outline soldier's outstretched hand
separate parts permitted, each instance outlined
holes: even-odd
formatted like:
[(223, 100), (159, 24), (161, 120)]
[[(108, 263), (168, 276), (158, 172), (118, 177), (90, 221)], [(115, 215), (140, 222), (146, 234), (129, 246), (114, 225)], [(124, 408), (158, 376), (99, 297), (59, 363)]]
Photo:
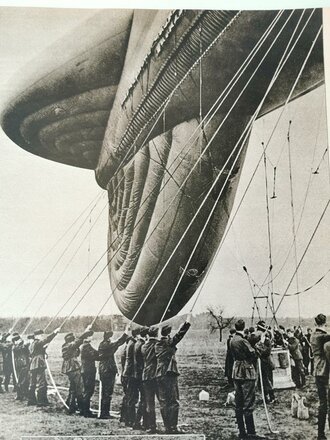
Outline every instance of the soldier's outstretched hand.
[(192, 313), (191, 312), (189, 313), (188, 314), (186, 318), (186, 322), (188, 323), (191, 323)]

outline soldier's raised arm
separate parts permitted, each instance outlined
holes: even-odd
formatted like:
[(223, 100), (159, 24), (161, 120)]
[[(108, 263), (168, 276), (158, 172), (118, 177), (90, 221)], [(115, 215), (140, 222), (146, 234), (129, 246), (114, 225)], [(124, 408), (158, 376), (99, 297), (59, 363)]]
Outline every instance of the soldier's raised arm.
[(191, 313), (189, 313), (186, 320), (180, 327), (178, 331), (173, 337), (170, 343), (170, 346), (175, 347), (182, 339), (185, 335), (189, 329), (191, 325), (190, 323), (191, 317)]
[(57, 328), (50, 334), (40, 341), (40, 345), (44, 346), (50, 343), (55, 337), (59, 332), (60, 330), (60, 328)]

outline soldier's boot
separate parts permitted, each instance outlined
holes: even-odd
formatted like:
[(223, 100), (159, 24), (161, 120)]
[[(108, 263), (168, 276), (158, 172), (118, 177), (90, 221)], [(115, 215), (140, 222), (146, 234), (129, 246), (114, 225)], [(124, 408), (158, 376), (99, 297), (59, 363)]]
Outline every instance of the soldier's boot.
[(35, 389), (33, 388), (29, 390), (28, 396), (28, 400), (27, 404), (28, 406), (37, 405), (37, 401), (35, 393)]
[(37, 405), (38, 407), (42, 407), (49, 406), (50, 404), (48, 400), (47, 393), (47, 388), (46, 387), (39, 389), (37, 392)]
[(83, 402), (84, 407), (83, 412), (84, 410), (84, 417), (89, 418), (95, 418), (97, 417), (95, 413), (94, 415), (90, 409), (90, 399), (86, 398), (85, 400), (84, 398), (84, 404)]
[(325, 436), (325, 427), (327, 414), (322, 411), (318, 413), (318, 440), (324, 440), (328, 437)]
[(127, 415), (126, 426), (131, 427), (133, 427), (135, 420), (136, 416), (135, 411), (135, 406), (129, 406), (127, 409)]
[(77, 404), (79, 412), (80, 415), (84, 415), (84, 400), (82, 396), (78, 396), (80, 397), (77, 397)]
[(248, 439), (244, 421), (243, 414), (239, 412), (236, 412), (236, 419), (239, 432), (239, 439)]
[(4, 390), (2, 386), (3, 380), (1, 376), (0, 379), (0, 394), (4, 393)]
[(247, 434), (247, 438), (252, 440), (261, 440), (265, 438), (265, 437), (257, 435), (256, 433), (254, 421), (253, 414), (248, 414), (250, 415), (245, 415), (245, 421)]

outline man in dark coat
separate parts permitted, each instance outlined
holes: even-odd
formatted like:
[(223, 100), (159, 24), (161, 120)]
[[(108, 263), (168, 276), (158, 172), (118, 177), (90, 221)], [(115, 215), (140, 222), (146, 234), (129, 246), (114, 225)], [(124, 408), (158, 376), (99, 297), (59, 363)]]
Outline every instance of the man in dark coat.
[(98, 351), (91, 346), (91, 342), (90, 338), (85, 338), (83, 343), (81, 347), (81, 371), (83, 382), (84, 393), (83, 394), (83, 415), (88, 418), (97, 417), (90, 411), (90, 401), (94, 393), (95, 389), (96, 366), (95, 362), (97, 361), (99, 356)]
[[(139, 398), (135, 421), (133, 427), (135, 429), (146, 429), (146, 412), (145, 410), (146, 406), (145, 399), (145, 395), (142, 380), (142, 375), (144, 363), (141, 349), (145, 343), (145, 339), (147, 335), (148, 331), (148, 327), (144, 327), (140, 329), (140, 333), (134, 346), (134, 368), (137, 387)], [(142, 419), (142, 425), (140, 424)]]
[(232, 376), (232, 372), (234, 361), (233, 356), (231, 352), (230, 343), (232, 338), (236, 331), (235, 329), (230, 329), (229, 336), (227, 340), (227, 347), (225, 363), (225, 377), (227, 377), (228, 383), (230, 387), (234, 387)]
[(235, 401), (236, 419), (239, 431), (239, 439), (256, 438), (261, 438), (256, 435), (253, 414), (255, 401), (256, 371), (255, 365), (257, 357), (255, 350), (244, 336), (245, 322), (240, 318), (235, 324), (236, 332), (231, 342), (231, 348), (234, 359), (233, 376), (235, 391)]
[(146, 408), (145, 421), (145, 426), (148, 434), (155, 434), (156, 430), (155, 397), (158, 393), (156, 377), (157, 361), (155, 350), (155, 344), (157, 343), (158, 327), (153, 326), (148, 329), (148, 334), (147, 341), (141, 347), (141, 351), (143, 359), (143, 365), (142, 380), (144, 391)]
[(158, 396), (161, 413), (166, 433), (171, 434), (176, 434), (181, 432), (177, 429), (179, 409), (179, 399), (178, 378), (179, 374), (175, 357), (176, 347), (185, 335), (190, 327), (190, 323), (191, 315), (189, 314), (185, 322), (174, 336), (170, 338), (171, 327), (168, 325), (163, 326), (161, 330), (161, 338), (155, 345), (155, 352), (157, 360), (156, 379), (157, 377)]
[[(273, 388), (273, 375), (274, 365), (271, 358), (271, 353), (272, 343), (264, 321), (259, 321), (257, 324), (257, 342), (253, 345), (250, 340), (251, 346), (255, 346), (256, 349), (260, 358), (261, 371), (262, 381), (265, 397), (266, 403), (271, 403), (275, 402), (275, 396)], [(264, 342), (260, 344), (261, 336), (264, 335)]]
[(299, 336), (299, 332), (297, 330), (293, 333), (292, 329), (288, 329), (287, 332), (288, 340), (287, 338), (288, 347), (291, 357), (294, 361), (294, 365), (292, 368), (292, 376), (293, 380), (298, 388), (302, 388), (305, 384), (305, 371), (303, 363), (303, 359), (300, 342), (297, 336)]
[(121, 423), (125, 423), (127, 418), (127, 386), (128, 378), (123, 376), (126, 360), (126, 351), (127, 345), (129, 341), (129, 337), (126, 341), (120, 356), (121, 374), (121, 382), (123, 390), (123, 394), (121, 406), (120, 411), (120, 421)]
[[(312, 330), (311, 328), (307, 328), (307, 332), (306, 334), (302, 334), (300, 342), (302, 347), (303, 362), (305, 370), (305, 374), (308, 375), (310, 374), (313, 375), (313, 367), (314, 369), (313, 362), (314, 364), (313, 358), (313, 354), (310, 342), (311, 338)], [(309, 368), (310, 365), (310, 370)]]
[[(8, 393), (11, 376), (12, 378), (15, 392), (17, 389), (17, 383), (13, 368), (12, 354), (12, 350), (14, 345), (13, 342), (8, 340), (10, 333), (7, 333), (7, 337), (4, 341), (3, 358), (3, 370), (5, 379), (4, 380), (4, 385), (5, 391), (7, 391)], [(14, 332), (11, 337), (15, 337), (18, 336), (18, 332)]]
[(131, 336), (128, 340), (125, 349), (125, 361), (123, 370), (122, 375), (124, 377), (127, 384), (126, 393), (126, 398), (125, 425), (131, 427), (134, 425), (136, 417), (136, 405), (138, 401), (138, 394), (137, 381), (135, 375), (134, 348), (136, 342), (136, 338), (141, 330), (137, 328), (131, 330)]
[(311, 344), (314, 356), (314, 369), (315, 381), (319, 398), (318, 419), (318, 440), (326, 440), (325, 431), (325, 427), (327, 415), (328, 413), (328, 421), (330, 425), (329, 410), (330, 412), (330, 402), (329, 379), (329, 364), (324, 349), (325, 344), (330, 341), (330, 334), (327, 333), (326, 328), (326, 316), (322, 314), (318, 314), (315, 319), (316, 328), (315, 329), (311, 336)]
[(30, 364), (30, 381), (29, 390), (28, 405), (46, 406), (49, 404), (47, 396), (47, 383), (45, 371), (46, 369), (46, 364), (45, 360), (46, 356), (46, 347), (53, 339), (59, 333), (60, 329), (57, 329), (46, 337), (40, 339), (40, 337), (44, 332), (39, 329), (34, 332), (34, 338), (29, 347), (30, 355), (31, 359)]
[(105, 331), (103, 339), (98, 348), (99, 358), (99, 368), (100, 380), (102, 385), (101, 408), (100, 419), (110, 419), (110, 409), (112, 396), (115, 382), (115, 378), (118, 371), (114, 355), (119, 347), (124, 344), (128, 337), (128, 326), (127, 326), (122, 336), (116, 340), (112, 342), (113, 331)]
[(65, 337), (65, 342), (62, 346), (62, 356), (63, 360), (62, 367), (62, 373), (67, 375), (69, 380), (69, 394), (67, 399), (68, 411), (69, 414), (74, 414), (78, 406), (81, 415), (84, 415), (84, 408), (83, 395), (84, 391), (81, 373), (81, 367), (78, 358), (80, 354), (80, 350), (79, 348), (83, 343), (84, 339), (93, 335), (93, 330), (92, 332), (89, 325), (83, 334), (76, 338), (73, 333), (68, 333)]
[(2, 385), (4, 381), (3, 379), (4, 373), (4, 363), (5, 353), (7, 349), (6, 340), (10, 333), (4, 333), (1, 335), (0, 342), (0, 393), (4, 393), (4, 389), (3, 389)]
[(16, 400), (23, 400), (28, 398), (29, 382), (29, 366), (30, 362), (29, 351), (29, 345), (25, 344), (22, 338), (18, 335), (12, 338), (12, 342), (14, 343), (13, 350), (13, 362), (15, 362), (15, 367), (18, 381), (17, 386), (17, 395)]

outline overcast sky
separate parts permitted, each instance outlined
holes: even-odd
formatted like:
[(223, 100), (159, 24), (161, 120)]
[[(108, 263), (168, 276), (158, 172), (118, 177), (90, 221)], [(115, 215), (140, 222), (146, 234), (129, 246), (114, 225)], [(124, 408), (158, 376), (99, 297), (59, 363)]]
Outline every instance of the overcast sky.
[[(15, 290), (17, 286), (79, 215), (101, 192), (95, 181), (93, 172), (51, 162), (28, 153), (16, 146), (0, 131), (0, 228), (1, 234), (0, 257), (0, 304), (11, 294), (10, 298), (0, 310), (2, 316), (27, 314), (34, 315), (48, 294), (48, 299), (37, 315), (54, 314), (73, 291), (92, 266), (105, 251), (107, 243), (107, 220), (106, 197), (102, 198), (91, 214), (86, 213), (87, 219), (61, 264), (50, 274), (52, 268), (79, 226), (79, 222), (53, 252), (21, 287)], [(325, 88), (320, 88), (289, 105), (268, 148), (269, 180), (272, 180), (273, 166), (277, 166), (276, 192), (277, 198), (270, 201), (274, 274), (278, 274), (293, 240), (290, 201), (287, 141), (288, 120), (292, 119), (291, 140), (296, 223), (298, 224), (308, 182), (311, 177), (310, 188), (297, 237), (297, 251), (299, 260), (329, 197), (328, 155), (321, 162), (327, 143), (325, 100)], [(223, 306), (228, 314), (251, 316), (252, 296), (247, 276), (241, 266), (246, 265), (255, 282), (263, 283), (269, 268), (264, 168), (260, 167), (196, 305), (195, 312), (203, 311), (208, 305), (215, 304)], [(57, 10), (13, 9), (0, 9), (0, 100), (3, 105), (11, 85), (10, 78), (42, 50), (91, 14), (86, 10), (78, 12)], [(316, 282), (329, 269), (330, 257), (329, 211), (328, 211), (298, 272), (298, 288), (303, 290)], [(239, 200), (261, 154), (261, 141), (267, 142), (280, 110), (257, 121), (252, 134), (237, 196)], [(311, 316), (321, 311), (330, 314), (329, 276), (309, 292), (299, 296), (302, 316)], [(95, 315), (109, 294), (109, 283), (107, 271), (105, 271), (75, 313)], [(287, 263), (274, 282), (275, 292), (283, 293), (294, 271), (294, 259), (292, 251)], [(106, 263), (105, 258), (62, 313), (68, 313)], [(297, 297), (285, 299), (278, 315), (297, 316)], [(54, 288), (64, 266), (80, 246), (81, 247), (68, 270)], [(106, 313), (118, 312), (111, 300), (105, 309)], [(99, 220), (89, 235), (89, 228), (99, 215)], [(320, 164), (319, 175), (310, 174)], [(296, 292), (296, 280), (288, 291)], [(37, 296), (27, 309), (29, 302), (39, 289)], [(259, 307), (263, 311), (265, 303), (259, 302)]]

